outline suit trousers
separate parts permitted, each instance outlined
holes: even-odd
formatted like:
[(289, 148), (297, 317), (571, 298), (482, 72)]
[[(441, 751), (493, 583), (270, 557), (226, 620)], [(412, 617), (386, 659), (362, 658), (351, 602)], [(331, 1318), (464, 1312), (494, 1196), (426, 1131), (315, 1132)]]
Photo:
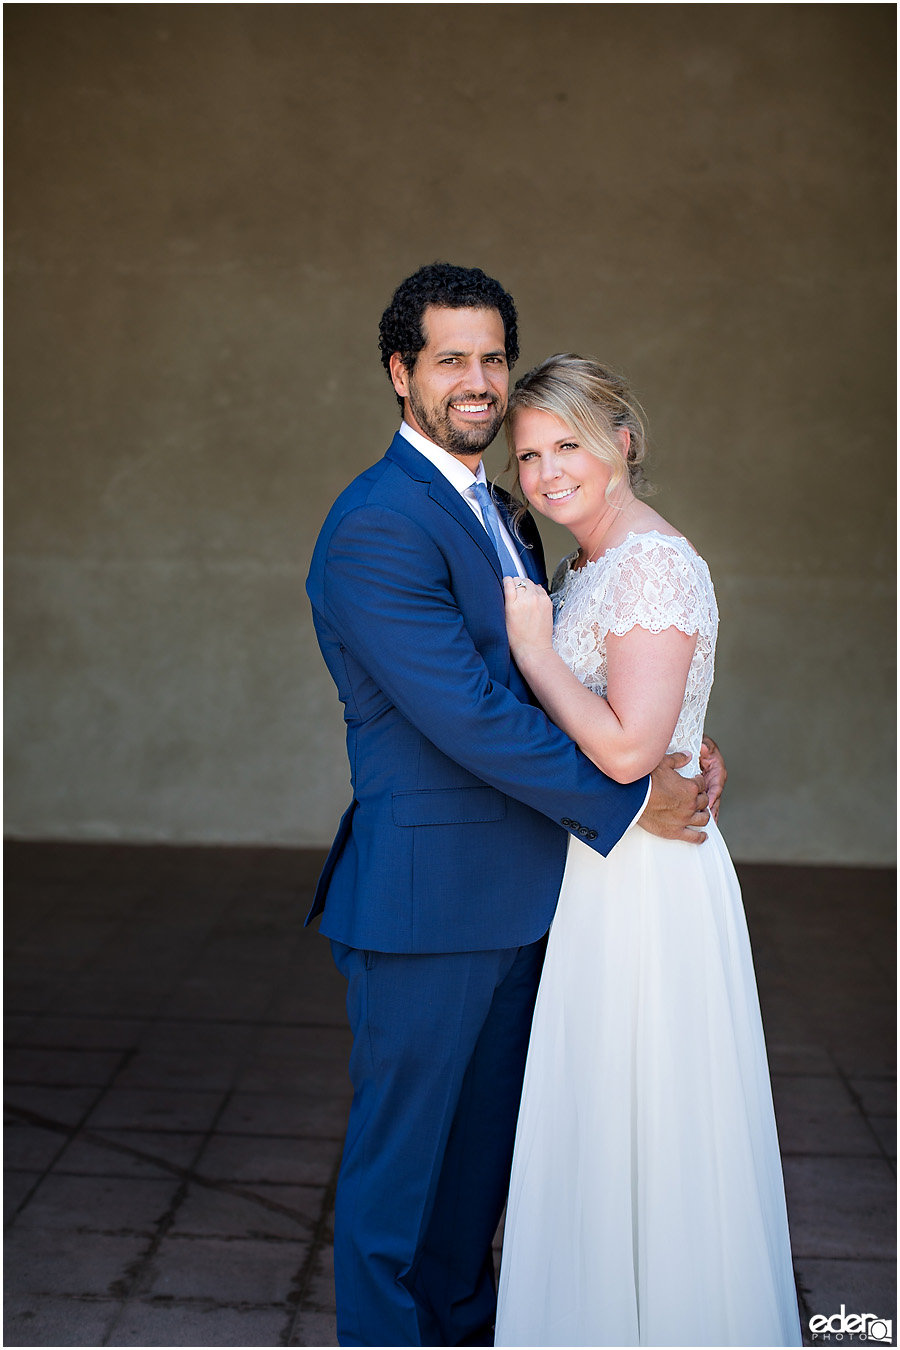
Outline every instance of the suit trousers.
[(506, 1198), (531, 1021), (545, 946), (543, 940), (522, 948), (442, 954), (394, 954), (360, 950), (332, 941), (335, 963), (348, 981), (347, 1006), (353, 1037), (350, 1071), (354, 1092), (337, 1190), (335, 1220), (335, 1275), (339, 1342), (342, 1346), (491, 1345), (496, 1298), (491, 1245)]

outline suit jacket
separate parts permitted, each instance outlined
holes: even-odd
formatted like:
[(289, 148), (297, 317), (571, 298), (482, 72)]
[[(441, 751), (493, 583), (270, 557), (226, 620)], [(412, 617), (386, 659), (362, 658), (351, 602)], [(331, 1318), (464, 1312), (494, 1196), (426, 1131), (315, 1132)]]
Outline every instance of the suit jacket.
[[(387, 952), (447, 952), (512, 947), (538, 940), (551, 925), (571, 833), (605, 855), (633, 820), (646, 796), (647, 778), (623, 787), (604, 776), (538, 708), (510, 656), (505, 625), (501, 567), (493, 543), (466, 502), (431, 463), (398, 433), (383, 459), (352, 482), (336, 501), (318, 537), (307, 584), (319, 644), (345, 709), (353, 797), (328, 857), (307, 922), (324, 911), (321, 932), (350, 946)], [(527, 516), (520, 528), (522, 565), (534, 581), (546, 583), (538, 530)]]

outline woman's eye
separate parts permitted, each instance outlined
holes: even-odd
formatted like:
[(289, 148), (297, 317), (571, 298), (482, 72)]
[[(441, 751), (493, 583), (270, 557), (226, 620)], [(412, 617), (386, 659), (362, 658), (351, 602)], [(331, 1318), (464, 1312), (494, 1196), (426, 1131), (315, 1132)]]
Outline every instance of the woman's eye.
[(535, 456), (535, 452), (526, 451), (519, 453), (517, 457), (519, 462), (523, 463)]
[(561, 443), (560, 448), (564, 450), (575, 450), (579, 448), (578, 443), (574, 442)]

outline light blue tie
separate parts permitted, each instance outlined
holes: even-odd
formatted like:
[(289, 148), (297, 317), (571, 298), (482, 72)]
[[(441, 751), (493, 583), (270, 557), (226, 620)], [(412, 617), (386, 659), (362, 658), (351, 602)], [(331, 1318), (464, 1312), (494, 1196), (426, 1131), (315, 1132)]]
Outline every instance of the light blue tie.
[(485, 528), (494, 543), (500, 563), (503, 576), (517, 577), (519, 574), (501, 534), (499, 515), (488, 490), (485, 484), (479, 481), (474, 484), (474, 491), (482, 513)]

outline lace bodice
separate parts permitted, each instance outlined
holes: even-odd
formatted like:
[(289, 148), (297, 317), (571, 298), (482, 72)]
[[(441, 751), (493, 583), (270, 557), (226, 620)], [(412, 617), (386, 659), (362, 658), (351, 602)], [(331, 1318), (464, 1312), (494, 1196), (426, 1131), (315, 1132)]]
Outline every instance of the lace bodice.
[(672, 626), (698, 637), (687, 680), (684, 699), (668, 752), (685, 751), (692, 759), (680, 772), (686, 776), (697, 774), (705, 714), (713, 681), (718, 615), (714, 591), (708, 568), (686, 539), (653, 531), (643, 534), (630, 533), (625, 540), (582, 569), (572, 570), (573, 554), (563, 560), (550, 583), (554, 610), (554, 648), (583, 684), (605, 698), (607, 689), (606, 634), (622, 635), (637, 625), (655, 633)]

